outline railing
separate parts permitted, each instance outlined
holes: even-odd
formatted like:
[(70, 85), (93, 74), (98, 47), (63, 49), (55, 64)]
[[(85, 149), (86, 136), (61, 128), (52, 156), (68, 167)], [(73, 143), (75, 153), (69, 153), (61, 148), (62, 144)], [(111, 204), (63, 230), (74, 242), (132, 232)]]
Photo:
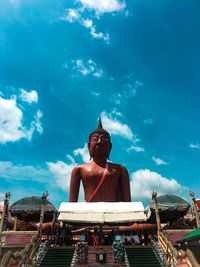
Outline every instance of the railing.
[(41, 263), (44, 258), (45, 255), (48, 250), (50, 243), (50, 241), (48, 240), (43, 241), (45, 242), (40, 243), (40, 246), (39, 244), (38, 249), (35, 254), (33, 258), (34, 267), (35, 266), (40, 266)]
[(130, 266), (127, 254), (126, 249), (125, 252), (125, 265), (126, 267), (130, 267)]
[(14, 262), (18, 264), (17, 267), (20, 267), (25, 266), (26, 262), (30, 262), (32, 264), (28, 266), (34, 266), (34, 264), (32, 262), (33, 255), (34, 255), (36, 250), (39, 245), (40, 241), (40, 237), (38, 233), (36, 235), (32, 237), (31, 241), (27, 244), (22, 252), (18, 252), (12, 253), (14, 252), (8, 251), (3, 257), (0, 266), (3, 267), (8, 267)]
[(197, 260), (193, 253), (188, 248), (186, 251), (179, 249), (181, 250), (177, 250), (172, 244), (166, 237), (163, 233), (164, 232), (160, 232), (160, 234), (158, 237), (158, 241), (159, 243), (163, 248), (167, 255), (167, 266), (181, 266), (184, 264), (189, 267), (199, 267), (198, 261)]
[(185, 253), (186, 255), (185, 260), (188, 264), (191, 263), (191, 265), (189, 266), (194, 267), (199, 267), (199, 263), (198, 265), (197, 260), (196, 258), (192, 252), (191, 250), (187, 249)]
[(74, 253), (72, 259), (71, 266), (69, 267), (75, 267), (76, 265), (77, 252), (75, 248)]
[(151, 245), (152, 249), (158, 260), (161, 265), (161, 266), (166, 267), (167, 267), (167, 255), (164, 250), (160, 245), (155, 239), (151, 238)]
[(14, 253), (10, 251), (8, 251), (3, 257), (1, 262), (0, 265), (2, 267), (8, 267), (17, 260), (21, 257), (21, 256), (20, 252), (16, 252)]
[(18, 265), (16, 266), (18, 267), (27, 266), (25, 265), (31, 263), (31, 266), (34, 266), (33, 260), (33, 256), (34, 256), (39, 246), (41, 239), (39, 233), (37, 233), (32, 239), (30, 243), (26, 245), (26, 246), (22, 254), (22, 258)]

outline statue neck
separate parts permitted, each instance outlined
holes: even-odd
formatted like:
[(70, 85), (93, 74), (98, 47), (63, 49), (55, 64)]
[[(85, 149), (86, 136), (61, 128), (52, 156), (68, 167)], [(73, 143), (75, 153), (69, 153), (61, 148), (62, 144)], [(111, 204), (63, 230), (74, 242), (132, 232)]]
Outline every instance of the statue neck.
[(107, 159), (103, 157), (104, 158), (101, 158), (97, 157), (99, 158), (93, 157), (93, 162), (94, 162), (98, 165), (104, 168), (105, 168), (106, 162), (107, 164)]

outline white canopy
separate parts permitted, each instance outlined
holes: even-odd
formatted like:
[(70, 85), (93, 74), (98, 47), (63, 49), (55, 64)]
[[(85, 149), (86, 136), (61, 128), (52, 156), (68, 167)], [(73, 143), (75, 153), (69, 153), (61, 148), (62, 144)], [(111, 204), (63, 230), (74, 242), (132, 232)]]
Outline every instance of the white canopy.
[(151, 215), (146, 212), (142, 203), (143, 202), (90, 202), (92, 203), (84, 202), (79, 202), (75, 203), (69, 202), (62, 202), (59, 209), (60, 214), (57, 220), (78, 223), (102, 223), (100, 224), (107, 223), (118, 223), (137, 222), (146, 221), (149, 217)]

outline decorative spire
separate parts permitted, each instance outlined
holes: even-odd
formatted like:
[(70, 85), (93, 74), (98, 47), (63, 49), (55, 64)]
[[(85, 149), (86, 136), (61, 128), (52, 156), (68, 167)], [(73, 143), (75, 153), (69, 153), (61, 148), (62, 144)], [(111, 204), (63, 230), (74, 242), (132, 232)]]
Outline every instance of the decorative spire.
[(90, 140), (92, 135), (96, 133), (100, 133), (108, 135), (108, 136), (110, 140), (110, 136), (109, 132), (104, 129), (102, 125), (101, 117), (99, 117), (97, 129), (91, 132), (89, 136), (89, 142)]
[(97, 129), (100, 130), (104, 129), (103, 128), (101, 120), (101, 117), (99, 115), (98, 125)]

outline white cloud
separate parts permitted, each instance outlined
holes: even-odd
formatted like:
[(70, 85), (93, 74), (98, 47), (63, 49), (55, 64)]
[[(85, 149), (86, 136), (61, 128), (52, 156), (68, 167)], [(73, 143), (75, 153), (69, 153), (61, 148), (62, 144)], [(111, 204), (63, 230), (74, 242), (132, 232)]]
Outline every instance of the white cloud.
[(105, 13), (111, 13), (116, 12), (123, 11), (126, 6), (126, 3), (121, 1), (115, 0), (79, 0), (79, 2), (81, 2), (83, 6), (83, 8), (90, 9), (95, 11), (97, 15), (101, 15)]
[(152, 159), (157, 165), (167, 165), (170, 163), (168, 163), (163, 160), (159, 158), (157, 158), (153, 156)]
[(190, 144), (189, 147), (195, 149), (200, 149), (200, 144), (198, 143), (194, 143), (196, 144)]
[[(122, 85), (123, 87), (123, 91), (122, 89), (120, 93), (117, 93), (111, 96), (111, 101), (115, 103), (117, 105), (126, 104), (127, 99), (138, 96), (137, 95), (137, 90), (138, 88), (143, 86), (143, 83), (137, 80), (133, 82), (130, 81), (133, 77), (132, 73), (131, 75), (126, 76), (121, 79), (125, 79), (125, 84), (124, 81)], [(127, 81), (128, 79), (128, 83)]]
[(99, 39), (103, 39), (106, 43), (110, 43), (109, 42), (110, 39), (109, 34), (105, 33), (107, 34), (105, 34), (101, 32), (97, 33), (96, 30), (96, 29), (94, 26), (90, 28), (90, 33), (94, 38)]
[(49, 178), (49, 173), (47, 170), (37, 167), (39, 168), (34, 167), (30, 165), (13, 164), (12, 162), (8, 161), (0, 161), (0, 177), (5, 179), (18, 180), (32, 180), (42, 182), (47, 182)]
[(90, 29), (92, 26), (93, 28), (93, 21), (90, 19), (83, 19), (82, 22), (83, 26)]
[(127, 150), (127, 152), (130, 152), (134, 150), (136, 152), (144, 152), (145, 150), (143, 147), (131, 145)]
[(71, 172), (74, 166), (74, 164), (70, 163), (71, 164), (67, 164), (62, 161), (58, 161), (55, 163), (51, 162), (47, 162), (48, 168), (49, 166), (49, 171), (53, 174), (56, 179), (56, 182), (59, 187), (68, 192), (69, 190), (70, 182)]
[(76, 163), (73, 157), (69, 154), (67, 154), (66, 157), (70, 162), (70, 164), (71, 162), (74, 166)]
[[(67, 164), (62, 161), (58, 161), (55, 163), (51, 162), (47, 162), (47, 163), (49, 170), (53, 175), (56, 179), (56, 183), (60, 188), (69, 193), (70, 185), (71, 173), (73, 168), (76, 164), (75, 160), (74, 159), (71, 155), (67, 154), (67, 158), (70, 162), (71, 163)], [(80, 184), (79, 196), (78, 201), (81, 202), (84, 200), (84, 192), (82, 182)], [(78, 156), (78, 151), (77, 154)]]
[(21, 100), (30, 104), (33, 103), (37, 103), (38, 101), (38, 95), (36, 91), (34, 90), (29, 91), (29, 92), (25, 90), (22, 87), (20, 90), (20, 94), (19, 96)]
[(68, 8), (67, 13), (65, 16), (61, 17), (61, 21), (62, 20), (72, 23), (77, 22), (81, 25), (85, 27), (85, 28), (89, 30), (90, 34), (93, 38), (99, 39), (103, 39), (106, 43), (109, 43), (109, 34), (105, 33), (107, 34), (101, 32), (97, 32), (96, 27), (94, 24), (93, 20), (89, 18), (84, 19), (79, 11), (75, 9), (69, 9)]
[(93, 67), (86, 68), (83, 63), (83, 60), (81, 59), (79, 59), (74, 62), (75, 64), (75, 69), (82, 73), (82, 75), (86, 76), (87, 75), (92, 71), (93, 71)]
[(122, 103), (123, 97), (121, 93), (116, 93), (118, 94), (112, 95), (111, 100), (111, 101), (117, 105), (120, 105)]
[(123, 117), (123, 114), (115, 109), (110, 113), (113, 115), (115, 115), (119, 117)]
[(43, 116), (42, 112), (41, 112), (39, 109), (34, 117), (34, 121), (32, 122), (32, 126), (34, 130), (35, 128), (37, 132), (41, 134), (42, 134), (43, 130), (42, 124), (41, 123), (41, 119)]
[(153, 191), (157, 191), (158, 195), (169, 194), (177, 194), (177, 192), (182, 195), (185, 194), (188, 189), (180, 184), (174, 179), (171, 179), (164, 177), (157, 173), (149, 170), (147, 169), (141, 169), (131, 174), (131, 192), (133, 201), (144, 199), (151, 199), (151, 195)]
[[(67, 155), (68, 159), (71, 161), (70, 164), (67, 164), (62, 161), (58, 161), (55, 163), (51, 162), (47, 162), (47, 164), (49, 168), (50, 171), (56, 179), (56, 182), (59, 187), (69, 193), (70, 183), (71, 174), (72, 170), (75, 165), (74, 163), (75, 163), (74, 159), (69, 155)], [(83, 195), (84, 195), (82, 183), (81, 181), (79, 193), (79, 197), (78, 201), (83, 201)]]
[(105, 34), (101, 32), (98, 33), (96, 30), (96, 28), (91, 19), (82, 19), (80, 22), (84, 27), (90, 30), (90, 34), (91, 34), (93, 38), (102, 39), (108, 43), (109, 43), (109, 35), (107, 34)]
[(84, 62), (83, 59), (79, 59), (75, 60), (72, 60), (73, 68), (75, 70), (78, 72), (79, 72), (84, 76), (91, 75), (95, 77), (101, 77), (103, 74), (103, 72), (101, 68), (98, 68), (96, 63), (91, 59), (87, 60), (89, 61)]
[(78, 11), (75, 9), (68, 9), (67, 12), (66, 16), (61, 18), (61, 20), (65, 20), (71, 23), (79, 20), (80, 19), (80, 15)]
[[(0, 192), (0, 202), (1, 202), (0, 205), (1, 205), (1, 203), (3, 204), (4, 203), (3, 201), (4, 201), (4, 198), (5, 198), (5, 193)], [(2, 201), (2, 202), (1, 201)]]
[(93, 76), (98, 78), (102, 76), (103, 75), (103, 71), (101, 70), (95, 72), (94, 71)]
[(135, 97), (137, 93), (137, 91), (135, 87), (135, 85), (129, 84), (130, 83), (126, 84), (123, 86), (124, 90), (124, 97), (128, 98), (133, 97)]
[(102, 123), (104, 128), (109, 131), (110, 134), (122, 136), (122, 137), (130, 140), (134, 138), (131, 128), (126, 124), (121, 123), (120, 121), (115, 118), (112, 118), (112, 115), (107, 114), (104, 110), (101, 114)]
[[(0, 195), (0, 211), (2, 214), (3, 211), (4, 203), (3, 199), (4, 200), (3, 194), (1, 192)], [(0, 217), (1, 219), (1, 215)]]
[(40, 111), (36, 114), (34, 119), (31, 123), (31, 125), (29, 129), (25, 128), (22, 123), (23, 121), (23, 114), (22, 110), (18, 107), (16, 102), (16, 98), (14, 97), (10, 99), (5, 99), (1, 97), (0, 98), (0, 143), (12, 142), (20, 140), (21, 138), (25, 138), (29, 140), (30, 141), (35, 130), (36, 131), (40, 133), (42, 132), (42, 127), (40, 121), (42, 114)]
[(0, 143), (5, 143), (9, 141), (15, 141), (20, 139), (20, 138), (24, 137), (24, 133), (22, 127), (22, 122), (23, 114), (21, 110), (17, 107), (15, 98), (11, 99), (4, 99), (0, 97)]
[(83, 148), (81, 148), (75, 149), (73, 152), (74, 156), (76, 156), (80, 155), (82, 159), (82, 161), (86, 163), (89, 162), (90, 157), (89, 154), (87, 144), (86, 142)]
[(129, 80), (127, 84), (126, 82), (123, 86), (124, 90), (123, 91), (123, 97), (127, 98), (134, 97), (138, 94), (137, 93), (138, 88), (142, 87), (143, 85), (143, 83), (137, 80), (136, 80), (133, 82), (129, 81), (135, 76), (132, 77), (132, 75), (127, 75), (129, 76), (124, 77)]

